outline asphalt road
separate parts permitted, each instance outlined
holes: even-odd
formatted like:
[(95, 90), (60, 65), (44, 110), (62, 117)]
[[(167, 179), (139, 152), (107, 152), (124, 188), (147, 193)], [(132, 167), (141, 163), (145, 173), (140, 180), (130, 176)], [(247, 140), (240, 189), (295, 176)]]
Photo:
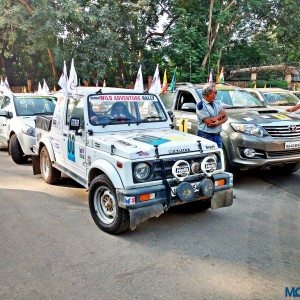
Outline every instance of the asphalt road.
[(300, 287), (300, 223), (299, 219), (300, 187), (300, 171), (285, 178), (279, 175), (259, 172), (246, 173), (235, 178), (235, 190), (236, 198), (232, 207), (201, 213), (185, 213), (171, 210), (158, 218), (149, 220), (139, 225), (136, 230), (117, 236), (112, 236), (100, 231), (91, 218), (87, 203), (87, 191), (68, 178), (63, 178), (59, 186), (49, 186), (38, 176), (33, 176), (30, 165), (15, 165), (5, 151), (0, 151), (0, 299), (217, 299), (284, 299), (285, 287)]

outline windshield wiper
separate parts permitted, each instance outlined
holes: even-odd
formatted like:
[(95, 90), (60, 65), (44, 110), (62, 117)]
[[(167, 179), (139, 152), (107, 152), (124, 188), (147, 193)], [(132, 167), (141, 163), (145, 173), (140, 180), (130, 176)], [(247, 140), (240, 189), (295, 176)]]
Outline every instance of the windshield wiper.
[(146, 117), (142, 119), (141, 118), (141, 122), (146, 121), (148, 121), (152, 119), (157, 119), (161, 120), (163, 118), (159, 116), (149, 116), (147, 117)]
[(122, 121), (128, 121), (132, 119), (128, 118), (108, 118), (108, 117), (106, 118), (111, 120), (110, 121), (106, 123), (102, 124), (100, 122), (99, 126), (100, 124), (103, 128), (107, 126), (108, 125), (114, 124), (118, 122), (118, 121), (121, 122), (122, 125)]

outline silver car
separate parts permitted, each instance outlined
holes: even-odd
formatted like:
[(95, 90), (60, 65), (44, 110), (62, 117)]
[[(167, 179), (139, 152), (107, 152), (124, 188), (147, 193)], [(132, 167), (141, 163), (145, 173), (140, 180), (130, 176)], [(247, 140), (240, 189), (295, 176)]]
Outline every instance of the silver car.
[[(284, 112), (268, 107), (248, 92), (246, 90), (227, 85), (216, 85), (217, 89), (217, 99), (222, 102), (228, 115), (228, 121), (222, 125), (223, 129), (221, 134), (222, 138), (224, 154), (228, 169), (245, 169), (261, 167), (271, 167), (278, 168), (279, 172), (284, 173), (291, 173), (296, 171), (300, 166), (300, 115)], [(195, 134), (197, 134), (198, 126), (198, 121), (196, 113), (196, 104), (202, 100), (202, 85), (185, 84), (177, 88), (173, 97), (172, 111), (174, 118), (174, 124), (175, 128)]]

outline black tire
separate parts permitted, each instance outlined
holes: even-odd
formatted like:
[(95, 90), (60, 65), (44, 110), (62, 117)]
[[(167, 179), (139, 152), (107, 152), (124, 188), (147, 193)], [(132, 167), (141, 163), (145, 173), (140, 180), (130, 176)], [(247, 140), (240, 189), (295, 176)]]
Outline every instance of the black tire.
[(9, 153), (11, 156), (13, 161), (17, 164), (22, 164), (26, 162), (27, 161), (27, 157), (25, 157), (18, 140), (16, 135), (14, 134), (13, 134), (10, 139), (9, 142)]
[(51, 161), (49, 154), (45, 146), (41, 149), (40, 156), (40, 164), (41, 174), (45, 182), (53, 185), (59, 182), (61, 177), (61, 172), (53, 167)]
[(125, 231), (129, 229), (130, 225), (130, 218), (129, 211), (118, 206), (117, 198), (115, 189), (112, 183), (106, 175), (103, 174), (96, 177), (92, 182), (90, 186), (89, 193), (89, 204), (90, 212), (94, 221), (99, 228), (104, 231), (111, 234), (118, 234)]

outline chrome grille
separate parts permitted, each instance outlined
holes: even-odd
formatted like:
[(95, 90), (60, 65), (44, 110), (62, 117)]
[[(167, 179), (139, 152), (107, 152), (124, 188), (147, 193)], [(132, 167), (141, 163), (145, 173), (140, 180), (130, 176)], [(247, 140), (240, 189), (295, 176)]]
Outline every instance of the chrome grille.
[(262, 126), (272, 137), (276, 137), (295, 138), (300, 137), (300, 124), (290, 124), (292, 125), (276, 126)]

